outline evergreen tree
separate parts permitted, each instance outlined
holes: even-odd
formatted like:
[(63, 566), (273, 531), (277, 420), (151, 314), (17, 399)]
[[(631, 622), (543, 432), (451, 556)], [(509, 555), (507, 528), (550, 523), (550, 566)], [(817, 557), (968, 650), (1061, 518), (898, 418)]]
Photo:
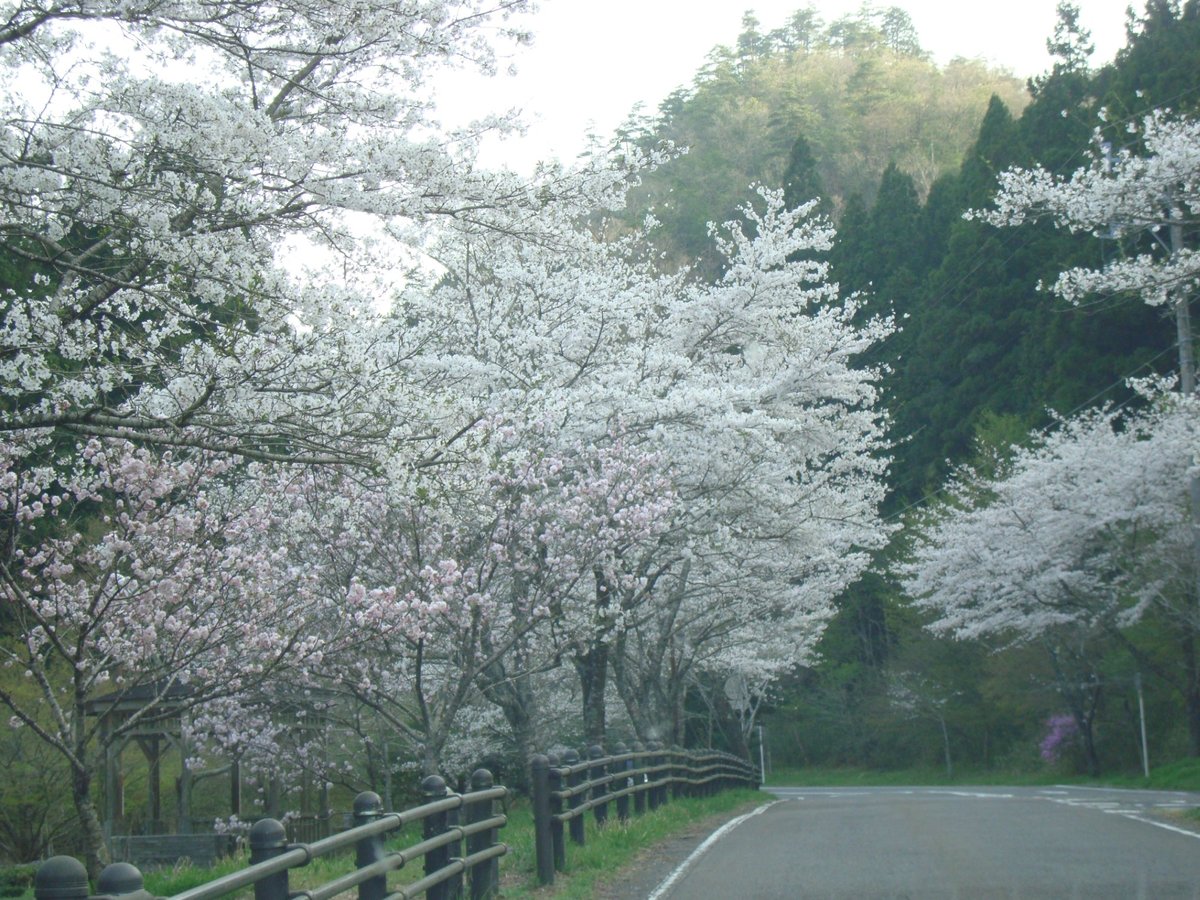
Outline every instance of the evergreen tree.
[(1157, 108), (1169, 108), (1179, 113), (1193, 112), (1200, 107), (1196, 73), (1200, 71), (1200, 0), (1189, 0), (1181, 4), (1176, 0), (1148, 0), (1143, 16), (1131, 19), (1128, 29), (1128, 45), (1118, 53), (1115, 62), (1097, 73), (1098, 95), (1102, 97), (1115, 131), (1124, 123)]
[(787, 208), (794, 208), (813, 199), (819, 200), (817, 211), (822, 214), (828, 214), (831, 205), (825, 193), (815, 157), (810, 144), (803, 135), (798, 135), (792, 145), (783, 179), (784, 200)]

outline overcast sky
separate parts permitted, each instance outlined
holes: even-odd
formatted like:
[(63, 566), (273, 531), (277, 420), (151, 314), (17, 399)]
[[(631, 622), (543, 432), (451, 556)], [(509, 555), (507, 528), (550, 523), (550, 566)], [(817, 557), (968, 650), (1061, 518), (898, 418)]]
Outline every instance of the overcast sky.
[[(650, 112), (675, 88), (689, 83), (715, 44), (735, 44), (744, 11), (752, 8), (764, 33), (783, 24), (791, 12), (809, 5), (804, 0), (541, 0), (541, 10), (530, 19), (535, 38), (534, 47), (522, 48), (513, 59), (519, 74), (483, 80), (448, 79), (439, 90), (444, 119), (452, 121), (518, 106), (531, 126), (525, 140), (487, 149), (486, 160), (525, 169), (531, 160), (556, 156), (570, 161), (581, 149), (589, 129), (608, 137), (640, 100)], [(1042, 73), (1050, 67), (1044, 44), (1054, 29), (1056, 0), (878, 0), (873, 7), (900, 6), (909, 12), (923, 45), (940, 64), (956, 56), (978, 57), (1008, 68), (1021, 77)], [(1083, 25), (1090, 30), (1097, 49), (1093, 64), (1107, 62), (1124, 42), (1126, 0), (1079, 0)], [(826, 23), (861, 7), (859, 0), (818, 0), (813, 4)]]

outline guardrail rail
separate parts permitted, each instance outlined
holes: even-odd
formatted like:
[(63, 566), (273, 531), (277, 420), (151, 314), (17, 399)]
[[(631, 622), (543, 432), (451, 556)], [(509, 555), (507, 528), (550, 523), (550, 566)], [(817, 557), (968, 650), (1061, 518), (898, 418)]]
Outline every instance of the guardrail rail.
[[(252, 886), (255, 900), (329, 900), (342, 892), (357, 889), (358, 900), (407, 900), (423, 895), (432, 900), (463, 896), (464, 878), (472, 900), (496, 897), (499, 889), (498, 860), (509, 848), (498, 840), (498, 832), (508, 821), (494, 806), (509, 794), (506, 787), (494, 786), (491, 773), (481, 768), (471, 778), (471, 792), (460, 795), (449, 791), (443, 778), (432, 774), (421, 782), (425, 804), (398, 812), (385, 812), (381, 798), (373, 792), (360, 793), (354, 800), (354, 826), (349, 830), (309, 843), (288, 843), (284, 824), (270, 818), (257, 821), (249, 831), (250, 866), (173, 896), (168, 900), (215, 900)], [(139, 869), (128, 863), (115, 863), (103, 869), (97, 881), (97, 894), (90, 894), (85, 866), (71, 856), (56, 856), (45, 861), (35, 873), (35, 900), (152, 900)], [(289, 884), (289, 873), (314, 859), (355, 848), (355, 869), (320, 886), (293, 891)], [(424, 860), (423, 877), (409, 885), (389, 887), (387, 875), (416, 860)], [(385, 842), (403, 828), (421, 822), (421, 839), (400, 849), (388, 849)]]
[(632, 750), (621, 744), (614, 745), (613, 754), (607, 756), (601, 746), (589, 747), (586, 760), (574, 749), (561, 754), (537, 755), (531, 759), (531, 786), (538, 881), (544, 885), (554, 884), (555, 872), (564, 870), (566, 863), (566, 834), (575, 845), (584, 845), (586, 813), (591, 811), (597, 827), (606, 824), (611, 803), (620, 822), (629, 819), (631, 799), (635, 816), (667, 803), (671, 797), (709, 795), (731, 787), (758, 787), (761, 778), (756, 768), (744, 759), (719, 751), (685, 751), (678, 748), (664, 748), (653, 743), (645, 748), (636, 743)]

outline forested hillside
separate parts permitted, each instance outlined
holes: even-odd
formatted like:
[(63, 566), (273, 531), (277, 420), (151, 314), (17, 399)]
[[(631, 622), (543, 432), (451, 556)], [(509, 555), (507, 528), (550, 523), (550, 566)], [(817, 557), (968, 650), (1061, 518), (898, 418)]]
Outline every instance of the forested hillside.
[[(895, 313), (900, 329), (863, 359), (887, 367), (884, 382), (893, 426), (890, 519), (905, 526), (870, 574), (842, 596), (838, 614), (821, 640), (822, 663), (800, 671), (774, 717), (778, 750), (792, 761), (874, 765), (949, 764), (1038, 766), (1037, 742), (1048, 735), (1048, 717), (1061, 712), (1070, 734), (1048, 757), (1091, 770), (1137, 765), (1136, 684), (1144, 674), (1152, 752), (1166, 758), (1190, 752), (1183, 710), (1194, 690), (1193, 637), (1181, 638), (1170, 623), (1186, 613), (1141, 614), (1128, 590), (1110, 595), (1127, 619), (1089, 619), (1087, 629), (1038, 631), (1036, 639), (1016, 639), (1011, 631), (963, 628), (956, 642), (929, 635), (927, 613), (913, 608), (892, 574), (951, 496), (943, 488), (955, 465), (974, 463), (982, 476), (1009, 472), (1010, 445), (1037, 444), (1060, 427), (1055, 419), (1106, 404), (1131, 412), (1141, 404), (1128, 379), (1177, 372), (1178, 344), (1172, 307), (1148, 305), (1126, 290), (1091, 292), (1072, 305), (1050, 292), (1060, 272), (1073, 267), (1096, 269), (1140, 253), (1170, 252), (1167, 230), (1128, 232), (1113, 225), (1076, 232), (1046, 220), (1003, 229), (963, 213), (990, 208), (1005, 169), (1038, 166), (1062, 178), (1089, 164), (1090, 154), (1138, 153), (1143, 116), (1157, 108), (1187, 115), (1200, 107), (1200, 17), (1197, 4), (1150, 1), (1113, 64), (1092, 69), (1089, 43), (1070, 5), (1060, 5), (1059, 27), (1047, 39), (1055, 59), (1053, 70), (1029, 81), (1029, 105), (1002, 95), (990, 97), (960, 164), (933, 176), (913, 162), (911, 143), (900, 141), (873, 183), (848, 193), (814, 129), (793, 128), (793, 200), (819, 193), (838, 224), (839, 240), (830, 257), (841, 285), (868, 293), (870, 313)], [(1140, 562), (1143, 581), (1159, 582), (1166, 559), (1125, 546)], [(1178, 246), (1195, 246), (1191, 224), (1178, 228)], [(1032, 467), (1042, 449), (1018, 465)], [(954, 504), (979, 503), (958, 493)], [(945, 531), (947, 553), (956, 532)], [(760, 139), (780, 141), (769, 128)], [(1097, 128), (1105, 145), (1092, 143)]]
[(677, 89), (652, 115), (640, 110), (630, 118), (617, 139), (646, 149), (667, 143), (686, 150), (686, 154), (645, 177), (631, 197), (634, 222), (648, 209), (664, 224), (658, 241), (672, 259), (691, 260), (709, 255), (707, 222), (726, 222), (751, 195), (749, 184), (791, 185), (796, 199), (808, 199), (810, 186), (837, 215), (854, 196), (873, 201), (882, 171), (893, 163), (911, 176), (921, 198), (942, 174), (956, 170), (973, 139), (990, 96), (996, 95), (1016, 111), (1027, 101), (1025, 85), (1009, 73), (994, 70), (977, 60), (958, 59), (941, 68), (929, 60), (906, 13), (895, 7), (880, 11), (865, 6), (860, 12), (825, 24), (812, 6), (796, 12), (783, 28), (763, 34), (754, 16), (747, 12), (735, 46), (717, 46), (690, 85)]

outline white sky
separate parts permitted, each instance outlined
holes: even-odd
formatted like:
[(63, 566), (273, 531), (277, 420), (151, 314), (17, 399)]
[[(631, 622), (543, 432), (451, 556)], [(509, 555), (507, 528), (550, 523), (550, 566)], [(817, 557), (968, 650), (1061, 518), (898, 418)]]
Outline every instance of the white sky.
[[(441, 117), (449, 123), (514, 107), (522, 110), (529, 125), (528, 136), (485, 148), (485, 161), (525, 169), (535, 160), (555, 156), (569, 161), (582, 149), (588, 129), (607, 138), (640, 100), (651, 113), (673, 89), (689, 83), (715, 44), (735, 44), (744, 11), (752, 8), (764, 33), (782, 25), (791, 13), (808, 5), (804, 0), (541, 0), (541, 10), (530, 19), (536, 42), (513, 57), (519, 74), (488, 79), (447, 78), (439, 83)], [(983, 58), (1025, 77), (1045, 72), (1050, 65), (1044, 44), (1054, 29), (1056, 0), (875, 0), (872, 7), (900, 6), (909, 12), (924, 48), (941, 64), (956, 56)], [(1096, 50), (1093, 65), (1109, 61), (1125, 41), (1125, 9), (1131, 0), (1078, 0), (1083, 26), (1091, 31)], [(813, 0), (825, 23), (861, 8), (860, 0)], [(1142, 0), (1134, 0), (1134, 8), (1141, 11)]]

